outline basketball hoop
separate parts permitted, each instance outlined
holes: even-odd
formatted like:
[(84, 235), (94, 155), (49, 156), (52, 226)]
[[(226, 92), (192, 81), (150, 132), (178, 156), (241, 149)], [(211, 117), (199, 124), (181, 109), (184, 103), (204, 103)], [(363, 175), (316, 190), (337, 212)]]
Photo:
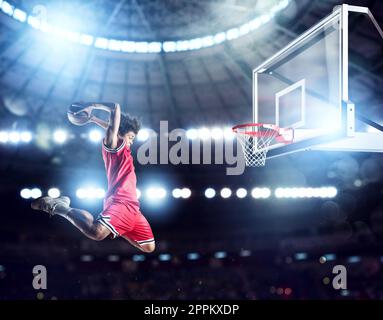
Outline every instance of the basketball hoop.
[[(292, 141), (293, 129), (282, 129), (275, 125), (271, 124), (266, 124), (259, 123), (255, 124), (246, 124), (238, 125), (232, 128), (233, 132), (236, 133), (238, 140), (242, 146), (247, 167), (258, 167), (265, 166), (267, 154), (271, 142), (275, 140), (280, 143), (288, 143)], [(289, 140), (285, 139), (286, 132), (290, 133), (291, 137)]]

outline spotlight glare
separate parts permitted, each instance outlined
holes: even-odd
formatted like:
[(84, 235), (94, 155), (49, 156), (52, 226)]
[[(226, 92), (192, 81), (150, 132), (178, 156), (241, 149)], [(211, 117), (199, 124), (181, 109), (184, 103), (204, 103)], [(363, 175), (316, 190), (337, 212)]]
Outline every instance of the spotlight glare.
[(26, 131), (25, 131), (20, 134), (20, 138), (22, 142), (29, 143), (32, 139), (32, 134), (30, 132)]
[(170, 41), (168, 41), (163, 43), (163, 48), (164, 52), (175, 52), (176, 50), (176, 42)]
[(109, 41), (108, 48), (109, 50), (114, 51), (119, 51), (121, 50), (122, 42), (118, 40), (110, 39)]
[(150, 44), (149, 42), (149, 47), (148, 52), (154, 53), (158, 53), (161, 52), (162, 46), (163, 45), (159, 42), (151, 42)]
[(31, 197), (35, 199), (36, 199), (42, 196), (42, 193), (40, 189), (36, 188), (35, 188), (31, 190)]
[(132, 41), (123, 41), (122, 43), (121, 50), (124, 52), (135, 52), (136, 48), (136, 43)]
[(98, 130), (95, 129), (90, 131), (88, 136), (90, 140), (91, 141), (96, 143), (101, 141), (102, 139), (102, 133)]
[(92, 45), (94, 40), (93, 36), (86, 34), (81, 34), (80, 37), (80, 41), (79, 39), (80, 43), (81, 43), (85, 45), (90, 46)]
[(96, 189), (94, 188), (89, 188), (87, 189), (86, 190), (87, 198), (94, 199), (96, 196)]
[(211, 198), (215, 197), (216, 193), (214, 189), (210, 188), (209, 188), (205, 190), (205, 197), (210, 199)]
[(224, 42), (226, 39), (226, 33), (224, 32), (223, 32), (216, 34), (214, 37), (214, 43), (217, 44)]
[(145, 260), (145, 256), (140, 254), (135, 254), (134, 256), (133, 254), (132, 260), (135, 262), (141, 262)]
[(181, 189), (177, 188), (173, 190), (172, 194), (174, 198), (180, 198), (182, 193)]
[(24, 189), (22, 189), (20, 193), (20, 195), (23, 199), (27, 199), (31, 198), (31, 190), (26, 188)]
[(188, 139), (193, 140), (197, 138), (198, 136), (198, 131), (195, 129), (189, 129), (188, 131), (187, 129), (186, 135)]
[(264, 199), (269, 198), (271, 194), (271, 190), (268, 188), (253, 188), (251, 192), (252, 197), (256, 199)]
[(230, 197), (232, 193), (232, 191), (228, 188), (223, 188), (220, 193), (222, 198), (226, 199)]
[(233, 132), (232, 128), (225, 128), (224, 131), (224, 135), (225, 139), (226, 139), (230, 140), (234, 138), (235, 133)]
[(14, 18), (19, 21), (21, 22), (25, 22), (27, 17), (27, 16), (26, 12), (23, 11), (19, 9), (15, 9), (13, 14), (13, 18)]
[(79, 199), (83, 199), (86, 198), (87, 194), (86, 190), (81, 188), (76, 191), (76, 195)]
[(102, 49), (106, 49), (108, 48), (108, 44), (109, 40), (105, 38), (97, 38), (94, 44), (95, 47), (98, 48)]
[(140, 129), (137, 135), (137, 140), (140, 141), (146, 141), (149, 137), (149, 131), (145, 129), (141, 129), (141, 131)]
[(148, 42), (136, 42), (136, 52), (141, 53), (147, 53), (149, 50), (149, 46)]
[(187, 255), (187, 259), (192, 260), (196, 260), (201, 256), (197, 253), (191, 252), (193, 253), (188, 253)]
[(198, 130), (198, 135), (201, 140), (205, 140), (209, 139), (211, 135), (210, 134), (210, 130), (206, 128), (202, 128)]
[(218, 251), (220, 252), (215, 252), (214, 257), (217, 259), (223, 259), (227, 257), (227, 253), (223, 251)]
[(278, 188), (275, 190), (275, 194), (276, 198), (281, 198), (285, 197), (284, 190), (283, 188)]
[(227, 40), (231, 40), (235, 39), (239, 37), (239, 29), (237, 28), (233, 28), (229, 30), (226, 33), (226, 38)]
[(184, 199), (186, 199), (190, 197), (191, 195), (191, 190), (187, 188), (183, 188), (181, 191), (181, 197)]
[(12, 16), (14, 10), (12, 4), (11, 6), (8, 2), (4, 1), (3, 1), (1, 6), (1, 10), (6, 14)]
[(162, 199), (166, 197), (166, 190), (163, 188), (158, 188), (157, 191), (157, 197), (160, 199)]
[(136, 192), (137, 198), (138, 200), (141, 196), (141, 192), (137, 187)]
[(245, 198), (247, 195), (247, 190), (243, 188), (239, 188), (236, 192), (237, 197), (240, 198)]
[(261, 198), (261, 189), (259, 188), (256, 188), (252, 189), (251, 193), (252, 197), (256, 199)]
[(56, 130), (54, 133), (53, 138), (55, 142), (60, 144), (64, 143), (67, 139), (67, 133), (63, 130)]
[(0, 133), (0, 142), (3, 143), (7, 143), (9, 140), (9, 136), (8, 132), (2, 131)]
[(166, 190), (163, 188), (159, 188), (149, 187), (146, 192), (146, 197), (147, 195), (148, 199), (156, 200), (158, 199), (162, 199), (166, 197)]
[(203, 38), (202, 39), (202, 47), (208, 47), (214, 45), (214, 40), (213, 36), (207, 36)]
[(50, 196), (52, 198), (56, 198), (60, 197), (60, 193), (61, 194), (59, 189), (55, 188), (52, 188), (48, 190), (48, 196)]
[(223, 137), (223, 133), (222, 129), (218, 128), (213, 128), (211, 131), (211, 135), (213, 139), (217, 140), (222, 138)]
[(328, 190), (328, 197), (332, 198), (336, 197), (336, 196), (338, 192), (338, 190), (334, 187), (329, 187)]
[(103, 199), (105, 196), (105, 190), (101, 188), (96, 188), (95, 191), (95, 197), (99, 199)]
[(12, 143), (18, 143), (20, 140), (20, 134), (17, 132), (10, 132), (9, 135), (9, 141)]
[(160, 254), (159, 256), (159, 260), (162, 261), (170, 261), (171, 259), (171, 255), (169, 254)]

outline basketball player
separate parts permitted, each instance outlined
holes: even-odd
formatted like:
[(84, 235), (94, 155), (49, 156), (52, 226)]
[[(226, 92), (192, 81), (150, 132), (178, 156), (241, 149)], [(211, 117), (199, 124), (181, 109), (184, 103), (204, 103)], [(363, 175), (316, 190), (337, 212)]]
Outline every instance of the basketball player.
[[(100, 104), (89, 104), (76, 113), (88, 114), (87, 124), (93, 122), (106, 130), (105, 136), (102, 143), (102, 153), (108, 181), (108, 190), (104, 200), (104, 208), (101, 214), (96, 219), (87, 211), (70, 207), (70, 198), (63, 196), (58, 198), (42, 197), (35, 200), (31, 205), (33, 209), (47, 212), (51, 216), (61, 216), (68, 220), (86, 236), (91, 239), (99, 241), (108, 237), (115, 238), (120, 236), (141, 251), (149, 253), (155, 250), (155, 242), (151, 228), (148, 222), (141, 212), (136, 192), (136, 177), (130, 148), (140, 128), (140, 124), (138, 120), (122, 113), (119, 104), (106, 105)], [(104, 110), (110, 113), (109, 123), (91, 114), (94, 109)]]

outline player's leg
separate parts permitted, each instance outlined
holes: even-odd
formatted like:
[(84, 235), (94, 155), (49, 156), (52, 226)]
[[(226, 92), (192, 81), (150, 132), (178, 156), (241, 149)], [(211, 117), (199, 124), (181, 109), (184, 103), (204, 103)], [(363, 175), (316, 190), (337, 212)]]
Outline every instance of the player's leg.
[(148, 253), (152, 253), (155, 249), (155, 242), (153, 234), (149, 223), (144, 216), (140, 212), (136, 216), (134, 228), (121, 236), (128, 241), (132, 245), (142, 251)]
[(142, 251), (146, 253), (150, 253), (154, 251), (155, 249), (155, 241), (153, 240), (152, 242), (145, 244), (140, 244), (136, 241), (132, 240), (125, 235), (121, 236), (126, 240), (133, 246)]
[(73, 208), (70, 207), (70, 199), (67, 197), (61, 197), (54, 199), (50, 197), (41, 197), (32, 202), (31, 205), (32, 209), (36, 210), (40, 210), (49, 213), (50, 216), (57, 215), (64, 217), (65, 219), (69, 221), (84, 234), (84, 235), (93, 240), (99, 241), (105, 239), (111, 232), (103, 225), (99, 222), (95, 220), (92, 214), (84, 210)]

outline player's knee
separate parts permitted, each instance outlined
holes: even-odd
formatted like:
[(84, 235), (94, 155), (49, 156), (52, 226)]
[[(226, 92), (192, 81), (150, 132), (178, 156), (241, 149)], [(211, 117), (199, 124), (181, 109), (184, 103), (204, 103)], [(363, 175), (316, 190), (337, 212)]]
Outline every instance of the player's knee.
[(146, 245), (141, 245), (142, 252), (143, 250), (146, 253), (152, 253), (155, 249), (155, 243), (153, 242), (154, 243), (144, 244)]
[(93, 240), (97, 241), (101, 241), (105, 239), (106, 237), (107, 236), (102, 233), (97, 232), (93, 234)]
[(101, 241), (105, 239), (110, 233), (110, 231), (103, 226), (99, 224), (96, 224), (92, 229), (92, 239), (96, 241)]

